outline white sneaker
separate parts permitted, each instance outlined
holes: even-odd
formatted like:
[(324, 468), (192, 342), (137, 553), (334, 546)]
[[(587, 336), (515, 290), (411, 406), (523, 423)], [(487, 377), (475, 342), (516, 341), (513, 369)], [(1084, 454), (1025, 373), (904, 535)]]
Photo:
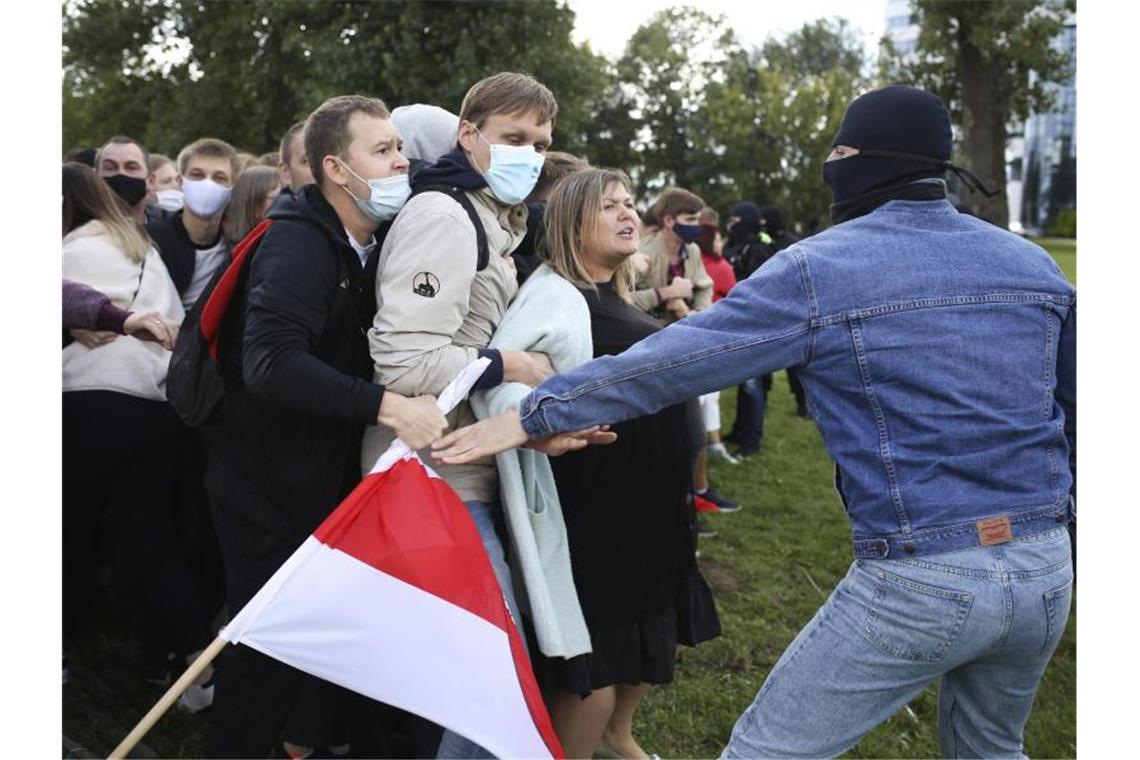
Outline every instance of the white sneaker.
[(179, 698), (177, 702), (178, 708), (191, 714), (195, 714), (210, 707), (213, 701), (214, 691), (214, 685), (211, 681), (204, 685), (198, 684), (191, 684)]
[(729, 453), (727, 449), (723, 443), (708, 444), (708, 452), (709, 456), (715, 456), (720, 458), (731, 464), (738, 464), (741, 460)]

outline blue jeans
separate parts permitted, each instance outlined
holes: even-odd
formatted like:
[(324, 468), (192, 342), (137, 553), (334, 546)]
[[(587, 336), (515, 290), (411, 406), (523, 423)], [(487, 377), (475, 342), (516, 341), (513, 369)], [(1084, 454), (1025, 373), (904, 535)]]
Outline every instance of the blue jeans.
[[(494, 516), (500, 508), (497, 504), (475, 501), (470, 501), (465, 504), (477, 528), (487, 555), (516, 624), (521, 620), (513, 589), (510, 570), (506, 562), (504, 549), (496, 532)], [(494, 758), (492, 754), (479, 745), (446, 728), (443, 733), (436, 757), (448, 759), (471, 758)], [(525, 633), (519, 627), (519, 634), (525, 647), (526, 643)]]
[(922, 692), (933, 680), (941, 678), (939, 697), (939, 740), (943, 757), (1020, 757), (1023, 733), (1041, 677), (1064, 632), (1070, 608), (1073, 578), (1068, 531), (1064, 526), (1001, 545), (934, 554), (917, 559), (857, 560), (820, 610), (783, 653), (750, 706), (737, 721), (722, 758), (837, 757)]

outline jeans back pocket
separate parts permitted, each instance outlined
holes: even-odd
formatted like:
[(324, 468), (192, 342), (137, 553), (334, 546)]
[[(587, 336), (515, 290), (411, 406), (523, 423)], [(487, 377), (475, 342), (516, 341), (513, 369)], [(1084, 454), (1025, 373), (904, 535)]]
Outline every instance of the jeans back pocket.
[(1040, 653), (1044, 654), (1051, 653), (1059, 644), (1067, 625), (1071, 602), (1071, 581), (1067, 581), (1063, 586), (1047, 592), (1043, 594), (1046, 617), (1046, 631), (1045, 640)]
[(908, 661), (921, 662), (935, 662), (941, 660), (959, 635), (973, 605), (974, 596), (969, 593), (944, 589), (898, 576), (873, 567), (870, 571), (876, 578), (873, 601), (865, 624), (865, 634), (875, 645), (886, 653)]

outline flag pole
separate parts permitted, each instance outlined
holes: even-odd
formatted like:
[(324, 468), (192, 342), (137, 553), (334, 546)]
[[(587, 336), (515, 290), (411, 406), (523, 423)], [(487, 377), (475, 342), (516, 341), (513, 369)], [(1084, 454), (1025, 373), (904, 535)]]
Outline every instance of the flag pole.
[(114, 750), (109, 754), (109, 760), (120, 760), (125, 757), (165, 713), (169, 708), (218, 655), (229, 641), (220, 636), (212, 642), (171, 686), (167, 691)]

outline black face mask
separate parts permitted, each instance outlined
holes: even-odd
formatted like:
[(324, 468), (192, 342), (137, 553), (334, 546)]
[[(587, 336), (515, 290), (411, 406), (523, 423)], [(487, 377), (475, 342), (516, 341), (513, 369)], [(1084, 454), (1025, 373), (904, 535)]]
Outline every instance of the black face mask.
[(890, 200), (933, 200), (947, 197), (944, 183), (918, 182), (923, 179), (941, 179), (946, 171), (953, 171), (972, 192), (978, 190), (990, 198), (998, 193), (984, 186), (972, 173), (947, 161), (931, 157), (894, 151), (868, 149), (848, 158), (825, 161), (822, 167), (823, 179), (832, 191), (833, 203), (830, 210), (833, 223), (837, 223), (866, 214)]
[(147, 194), (146, 180), (132, 177), (122, 174), (103, 177), (108, 186), (133, 209)]

